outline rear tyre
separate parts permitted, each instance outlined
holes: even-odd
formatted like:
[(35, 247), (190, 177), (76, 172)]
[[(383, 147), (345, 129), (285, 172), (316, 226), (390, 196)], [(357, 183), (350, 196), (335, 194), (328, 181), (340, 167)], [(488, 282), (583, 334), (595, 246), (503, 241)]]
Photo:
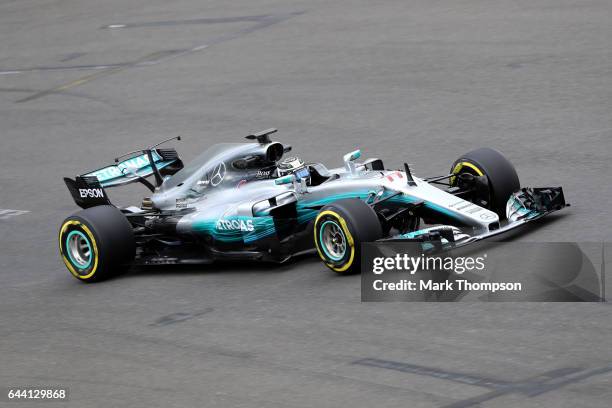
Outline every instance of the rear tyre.
[[(488, 181), (488, 197), (483, 197), (487, 204), (487, 208), (497, 213), (501, 219), (506, 219), (506, 204), (512, 193), (517, 192), (520, 188), (520, 184), (518, 176), (514, 167), (501, 153), (494, 149), (488, 148), (481, 148), (468, 152), (455, 161), (451, 168), (451, 174), (455, 175), (459, 175), (463, 173), (468, 173), (475, 176), (486, 176)], [(451, 177), (451, 186), (456, 185), (459, 177)]]
[(80, 211), (69, 217), (61, 224), (59, 235), (59, 242), (60, 254), (65, 265), (74, 277), (85, 282), (92, 282), (107, 279), (127, 269), (135, 257), (135, 242), (132, 227), (123, 213), (113, 206), (104, 205), (90, 208)]
[(373, 209), (364, 202), (358, 199), (345, 199), (336, 202), (321, 209), (314, 223), (314, 238), (315, 246), (319, 255), (327, 267), (337, 273), (342, 274), (358, 273), (360, 269), (361, 257), (361, 243), (374, 241), (382, 238), (382, 228), (378, 217)]

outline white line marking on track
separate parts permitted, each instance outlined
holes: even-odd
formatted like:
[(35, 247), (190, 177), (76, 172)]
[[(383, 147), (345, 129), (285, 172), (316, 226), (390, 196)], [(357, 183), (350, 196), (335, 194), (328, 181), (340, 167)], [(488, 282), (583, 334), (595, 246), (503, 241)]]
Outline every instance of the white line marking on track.
[(28, 211), (20, 210), (4, 209), (0, 209), (0, 220), (8, 219), (9, 218), (15, 216), (21, 215), (30, 212)]

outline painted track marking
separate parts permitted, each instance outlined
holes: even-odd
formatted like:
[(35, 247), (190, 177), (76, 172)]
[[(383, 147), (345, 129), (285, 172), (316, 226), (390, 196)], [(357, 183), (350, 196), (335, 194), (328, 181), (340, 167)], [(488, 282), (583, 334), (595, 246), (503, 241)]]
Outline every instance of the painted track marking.
[(0, 220), (8, 219), (9, 218), (27, 213), (30, 211), (20, 210), (4, 209), (0, 209)]

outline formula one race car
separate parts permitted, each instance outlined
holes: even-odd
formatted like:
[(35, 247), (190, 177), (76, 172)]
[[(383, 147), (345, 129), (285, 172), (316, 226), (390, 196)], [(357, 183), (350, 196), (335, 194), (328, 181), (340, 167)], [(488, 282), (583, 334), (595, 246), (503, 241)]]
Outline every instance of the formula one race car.
[[(93, 281), (107, 278), (132, 265), (209, 263), (218, 260), (249, 260), (283, 262), (298, 254), (315, 249), (327, 267), (338, 273), (358, 272), (360, 267), (360, 243), (383, 240), (428, 242), (443, 248), (457, 247), (508, 231), (566, 206), (561, 187), (537, 188), (521, 188), (517, 174), (511, 163), (495, 149), (481, 148), (462, 155), (452, 164), (450, 172), (440, 176), (421, 179), (413, 176), (407, 163), (402, 170), (387, 170), (380, 159), (372, 158), (360, 162), (360, 150), (344, 155), (344, 167), (329, 169), (321, 163), (305, 163), (298, 156), (282, 158), (292, 147), (269, 139), (275, 128), (247, 136), (247, 143), (224, 143), (211, 146), (185, 166), (174, 149), (158, 148), (160, 144), (116, 158), (113, 165), (64, 180), (77, 205), (84, 208), (62, 222), (59, 234), (60, 254), (67, 268), (80, 281)], [(143, 183), (152, 193), (137, 206), (118, 208), (111, 204), (105, 189), (134, 182)]]

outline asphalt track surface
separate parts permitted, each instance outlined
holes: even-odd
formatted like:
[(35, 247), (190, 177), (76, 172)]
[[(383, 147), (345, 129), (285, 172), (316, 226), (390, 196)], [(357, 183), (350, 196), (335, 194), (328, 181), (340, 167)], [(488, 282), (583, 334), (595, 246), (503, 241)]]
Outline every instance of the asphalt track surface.
[[(179, 133), (185, 138), (177, 147), (186, 161), (213, 142), (237, 141), (250, 132), (273, 127), (304, 159), (339, 165), (343, 154), (360, 146), (366, 156), (379, 156), (392, 168), (408, 161), (419, 176), (444, 174), (458, 154), (480, 146), (498, 147), (514, 162), (524, 185), (563, 185), (572, 207), (518, 239), (524, 241), (611, 241), (612, 77), (612, 3), (604, 0), (482, 1), (245, 1), (143, 0), (83, 1), (1, 0), (0, 9), (0, 210), (0, 227), (0, 386), (55, 384), (71, 387), (69, 407), (471, 407), (609, 407), (612, 403), (612, 309), (605, 304), (540, 303), (362, 304), (359, 299), (359, 276), (337, 277), (311, 256), (283, 266), (228, 264), (196, 268), (138, 270), (102, 284), (84, 285), (71, 278), (58, 257), (56, 234), (62, 219), (76, 210), (61, 179), (108, 163), (117, 155)], [(138, 203), (146, 190), (137, 187), (110, 191), (119, 204)]]

